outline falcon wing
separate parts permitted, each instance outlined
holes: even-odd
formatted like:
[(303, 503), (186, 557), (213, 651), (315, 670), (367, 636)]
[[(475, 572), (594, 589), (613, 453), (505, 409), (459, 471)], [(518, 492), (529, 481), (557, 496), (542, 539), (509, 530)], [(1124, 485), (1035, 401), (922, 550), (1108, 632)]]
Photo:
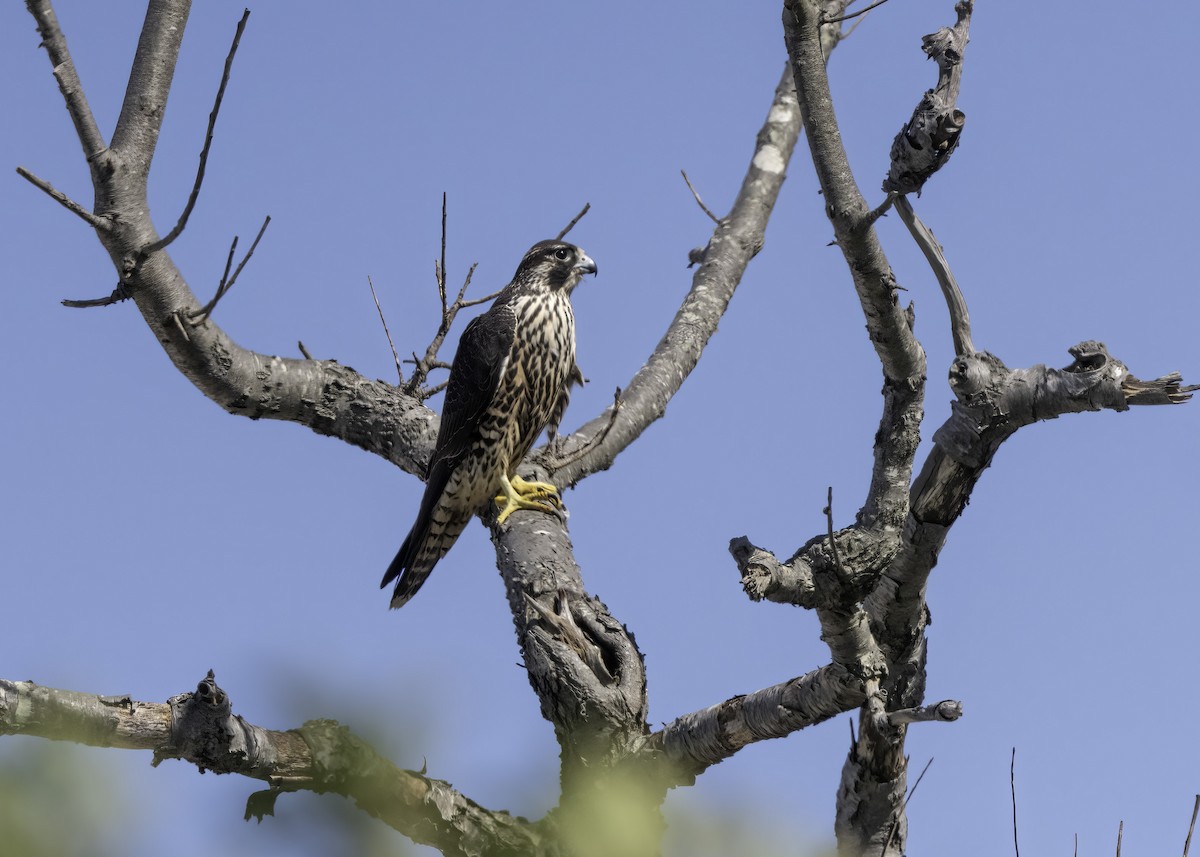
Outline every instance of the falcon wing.
[(472, 320), (464, 330), (451, 369), (436, 447), (430, 465), (427, 483), (431, 487), (436, 484), (439, 495), (450, 473), (472, 446), (482, 416), (494, 398), (505, 370), (515, 335), (515, 316), (511, 308), (505, 305), (495, 307)]
[(397, 599), (404, 590), (402, 603), (414, 593), (475, 510), (466, 508), (455, 532), (443, 534), (449, 538), (443, 547), (439, 538), (431, 539), (433, 515), (454, 470), (474, 445), (478, 434), (479, 421), (493, 400), (504, 372), (515, 334), (515, 315), (508, 306), (500, 305), (473, 319), (463, 332), (451, 369), (436, 446), (428, 468), (426, 486), (418, 516), (402, 546), (383, 577), (381, 588), (398, 577)]

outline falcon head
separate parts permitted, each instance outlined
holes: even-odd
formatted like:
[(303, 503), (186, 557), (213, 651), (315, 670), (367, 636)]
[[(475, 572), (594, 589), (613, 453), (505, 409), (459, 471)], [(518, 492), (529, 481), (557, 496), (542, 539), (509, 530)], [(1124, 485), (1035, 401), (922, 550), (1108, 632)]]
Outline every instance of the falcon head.
[(597, 265), (580, 247), (557, 240), (546, 240), (533, 245), (523, 258), (513, 279), (514, 285), (549, 291), (566, 290), (569, 294), (586, 273), (597, 274)]

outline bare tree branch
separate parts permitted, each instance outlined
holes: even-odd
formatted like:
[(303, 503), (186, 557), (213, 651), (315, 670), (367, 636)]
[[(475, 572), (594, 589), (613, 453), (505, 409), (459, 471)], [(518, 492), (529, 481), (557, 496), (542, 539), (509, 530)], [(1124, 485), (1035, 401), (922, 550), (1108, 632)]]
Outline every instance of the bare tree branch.
[(65, 208), (78, 216), (95, 229), (100, 230), (106, 230), (112, 227), (111, 221), (90, 212), (77, 202), (55, 188), (48, 182), (35, 175), (22, 166), (15, 169), (19, 175), (44, 192)]
[(831, 664), (784, 683), (746, 695), (736, 696), (714, 706), (679, 717), (648, 737), (646, 750), (663, 752), (672, 765), (677, 784), (689, 784), (703, 771), (731, 756), (744, 747), (762, 740), (782, 737), (856, 708), (866, 699), (862, 680), (838, 664)]
[(135, 701), (128, 696), (102, 696), (38, 686), (30, 682), (0, 681), (0, 735), (23, 734), (102, 747), (153, 751), (155, 765), (166, 759), (180, 759), (212, 772), (238, 774), (268, 782), (269, 790), (250, 795), (245, 817), (270, 815), (279, 794), (301, 790), (336, 793), (354, 801), (360, 808), (419, 843), (433, 846), (448, 855), (547, 854), (548, 839), (541, 827), (505, 813), (483, 809), (446, 783), (397, 767), (333, 720), (310, 721), (295, 730), (277, 731), (261, 728), (232, 713), (232, 704), (211, 673), (191, 692), (180, 694), (161, 704)]
[(1188, 857), (1188, 855), (1198, 813), (1200, 813), (1200, 793), (1195, 798), (1194, 806), (1190, 824), (1183, 851), (1183, 857)]
[(123, 283), (119, 283), (108, 296), (94, 299), (62, 299), (60, 302), (62, 306), (70, 308), (91, 308), (109, 306), (131, 299), (132, 295), (128, 292)]
[(578, 223), (590, 210), (590, 202), (585, 204), (581, 211), (556, 235), (556, 240), (562, 240)]
[(956, 700), (944, 700), (935, 704), (888, 712), (886, 716), (889, 722), (895, 726), (921, 722), (952, 722), (960, 718), (963, 712), (962, 703)]
[(952, 335), (956, 355), (972, 354), (975, 350), (971, 335), (970, 320), (965, 299), (954, 277), (942, 248), (931, 230), (919, 219), (906, 196), (895, 197), (896, 210), (929, 263), (939, 284), (949, 309)]
[(253, 254), (271, 221), (271, 217), (267, 215), (251, 246), (230, 277), (229, 270), (230, 264), (234, 255), (238, 240), (237, 235), (233, 239), (222, 278), (212, 299), (198, 310), (192, 311), (189, 315), (189, 319), (193, 324), (198, 323), (208, 318), (222, 297), (231, 290), (241, 272)]
[(812, 158), (838, 245), (846, 258), (865, 315), (870, 338), (881, 361), (885, 377), (895, 382), (924, 375), (924, 354), (912, 333), (911, 321), (897, 301), (895, 279), (869, 220), (869, 208), (853, 177), (835, 117), (830, 93), (820, 32), (821, 12), (815, 0), (785, 0), (783, 18), (785, 35)]
[(233, 61), (235, 56), (250, 13), (250, 9), (245, 9), (236, 29), (235, 35), (226, 59), (222, 76), (209, 119), (205, 138), (193, 187), (185, 206), (175, 226), (167, 235), (145, 248), (143, 252), (147, 254), (163, 249), (171, 244), (183, 231), (197, 200), (205, 174), (206, 164), (213, 140), (215, 125), (223, 98), (230, 76)]
[[(645, 664), (631, 632), (600, 601), (586, 593), (563, 517), (537, 512), (519, 512), (497, 527), (494, 513), (487, 516), (528, 679), (539, 700), (542, 714), (553, 726), (561, 749), (561, 815), (569, 853), (603, 854), (618, 853), (632, 857), (650, 857), (659, 853), (658, 836), (641, 837), (662, 827), (660, 806), (669, 783), (664, 777), (644, 777), (628, 763), (640, 758), (641, 746), (648, 732)], [(543, 474), (535, 470), (531, 475), (541, 481)]]
[(384, 314), (370, 276), (368, 275), (367, 279), (373, 300), (375, 304), (391, 351), (393, 355), (395, 367), (397, 372), (398, 384), (404, 384), (403, 374), (401, 363)]
[(885, 855), (894, 837), (895, 833), (899, 826), (900, 819), (904, 817), (904, 813), (908, 804), (933, 761), (932, 756), (921, 771), (913, 785), (908, 791), (902, 804), (897, 819), (893, 824), (889, 832), (888, 836), (880, 855)]
[(936, 87), (925, 93), (909, 121), (895, 137), (891, 150), (891, 166), (882, 186), (885, 191), (903, 194), (915, 192), (919, 195), (925, 182), (946, 163), (957, 145), (965, 122), (965, 113), (956, 107), (961, 83), (962, 59), (967, 43), (973, 0), (961, 0), (956, 5), (957, 21), (954, 27), (945, 27), (923, 38), (923, 51), (938, 63), (939, 77)]
[[(112, 139), (112, 150), (128, 170), (135, 187), (144, 192), (162, 124), (184, 32), (191, 9), (191, 0), (150, 0), (133, 62), (123, 103)], [(145, 242), (144, 246), (152, 245), (157, 238)]]
[(758, 135), (755, 151), (736, 200), (728, 216), (715, 229), (692, 281), (692, 286), (653, 354), (623, 389), (621, 413), (613, 420), (611, 412), (602, 413), (563, 441), (562, 453), (568, 454), (611, 426), (604, 440), (589, 453), (552, 473), (554, 482), (560, 486), (575, 484), (591, 473), (609, 468), (618, 454), (664, 413), (667, 404), (694, 368), (750, 262), (762, 247), (766, 225), (784, 180), (787, 166), (801, 127), (790, 72), (785, 72), (777, 87), (767, 119)]
[(38, 31), (51, 62), (53, 71), (87, 160), (95, 175), (95, 158), (108, 148), (94, 118), (80, 82), (64, 36), (52, 6), (50, 0), (27, 0), (26, 5), (36, 22)]
[[(1015, 857), (1019, 857), (1018, 829), (1017, 820), (1017, 808), (1015, 784), (1015, 746), (1013, 746), (1010, 764), (1010, 782), (1012, 809), (1013, 837)], [(1118, 857), (1120, 853), (1120, 831), (1118, 837), (1117, 853)]]
[[(261, 354), (240, 347), (209, 317), (186, 329), (177, 319), (189, 317), (202, 307), (167, 253), (159, 252), (146, 259), (141, 251), (159, 240), (147, 213), (146, 176), (151, 162), (190, 5), (188, 0), (150, 0), (111, 151), (102, 156), (120, 159), (123, 170), (92, 170), (98, 211), (115, 216), (121, 228), (96, 231), (117, 266), (121, 283), (108, 303), (126, 294), (132, 296), (148, 326), (178, 369), (203, 393), (232, 414), (293, 421), (378, 454), (413, 474), (423, 474), (436, 434), (436, 416), (414, 398), (382, 382), (366, 380), (352, 370), (331, 361), (300, 360)], [(47, 45), (62, 45), (50, 58), (57, 63), (65, 60), (65, 44), (48, 0), (29, 3)], [(67, 106), (75, 112), (87, 105), (76, 79)], [(86, 151), (89, 145), (85, 122), (80, 133)]]
[(874, 9), (889, 1), (887, 0), (876, 0), (876, 1), (856, 12), (831, 18), (822, 18), (821, 24), (831, 24), (838, 23), (865, 15)]
[(445, 288), (445, 268), (439, 268), (438, 277), (439, 290), (442, 300), (442, 317), (437, 331), (427, 348), (424, 356), (418, 359), (414, 353), (412, 361), (415, 367), (413, 374), (403, 388), (405, 392), (423, 401), (444, 388), (445, 382), (430, 388), (424, 386), (430, 372), (435, 369), (443, 368), (448, 369), (451, 364), (438, 360), (438, 354), (459, 312), (463, 309), (492, 300), (499, 294), (499, 290), (477, 299), (465, 300), (465, 294), (470, 285), (478, 264), (473, 262), (453, 302), (447, 306)]
[(719, 226), (720, 220), (703, 202), (698, 192), (692, 184), (685, 170), (680, 170), (681, 174), (688, 188), (691, 192), (697, 204), (701, 209), (713, 222)]

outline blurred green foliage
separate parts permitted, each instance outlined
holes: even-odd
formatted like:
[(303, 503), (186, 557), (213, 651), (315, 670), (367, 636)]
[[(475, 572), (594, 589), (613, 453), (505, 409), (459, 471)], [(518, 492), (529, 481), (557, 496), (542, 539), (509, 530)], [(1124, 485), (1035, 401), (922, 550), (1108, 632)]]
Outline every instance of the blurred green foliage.
[(111, 787), (112, 774), (106, 771), (92, 752), (71, 745), (17, 736), (4, 738), (0, 751), (0, 857), (104, 857), (128, 853), (120, 844), (123, 819), (127, 817), (128, 807), (121, 799), (119, 790)]

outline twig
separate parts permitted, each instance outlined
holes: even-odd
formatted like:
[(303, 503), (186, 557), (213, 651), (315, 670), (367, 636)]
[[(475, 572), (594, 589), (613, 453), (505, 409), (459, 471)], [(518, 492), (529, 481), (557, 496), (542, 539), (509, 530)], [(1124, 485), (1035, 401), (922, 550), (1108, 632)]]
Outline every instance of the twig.
[(969, 312), (963, 295), (953, 275), (941, 246), (930, 229), (919, 219), (906, 195), (896, 196), (894, 206), (920, 249), (929, 263), (941, 288), (949, 310), (952, 334), (956, 356), (963, 356), (976, 353), (971, 334)]
[(189, 321), (194, 325), (198, 324), (209, 316), (219, 301), (233, 286), (241, 272), (253, 254), (272, 218), (268, 214), (248, 251), (230, 277), (229, 270), (238, 240), (236, 235), (233, 240), (227, 259), (224, 273), (213, 298), (203, 307), (189, 313)]
[(226, 88), (230, 78), (232, 64), (250, 13), (248, 7), (239, 22), (224, 65), (223, 73), (209, 119), (205, 139), (200, 156), (199, 164), (194, 184), (184, 209), (172, 230), (164, 237), (144, 248), (142, 252), (147, 255), (167, 247), (182, 233), (197, 201), (205, 173), (207, 161), (214, 135), (214, 128)]
[[(444, 270), (440, 273), (439, 290), (442, 295), (443, 309), (442, 319), (437, 332), (427, 348), (423, 358), (417, 358), (415, 351), (411, 361), (415, 367), (413, 375), (404, 386), (405, 391), (424, 400), (444, 388), (444, 383), (429, 389), (422, 387), (432, 369), (449, 368), (450, 364), (436, 360), (437, 355), (459, 311), (493, 299), (498, 295), (498, 291), (477, 299), (465, 300), (465, 294), (471, 282), (478, 263), (473, 263), (470, 268), (453, 302), (447, 307), (444, 289)], [(435, 269), (440, 266), (435, 261)]]
[[(423, 401), (439, 393), (448, 387), (448, 378), (447, 380), (439, 383), (431, 387), (426, 387), (419, 391), (419, 398)], [(449, 368), (447, 365), (444, 368)], [(439, 366), (438, 368), (443, 368)]]
[(883, 202), (877, 207), (869, 212), (866, 218), (866, 223), (869, 225), (874, 224), (880, 217), (884, 216), (893, 205), (898, 195), (894, 192), (888, 192)]
[(62, 299), (61, 306), (72, 308), (89, 308), (110, 306), (128, 299), (132, 297), (123, 283), (119, 283), (110, 295), (103, 298), (93, 299)]
[(440, 263), (435, 264), (435, 277), (437, 282), (443, 317), (447, 314), (446, 275), (447, 214), (447, 194), (443, 192), (441, 215), (441, 245)]
[(706, 206), (684, 170), (681, 169), (681, 174), (684, 180), (692, 194), (696, 202), (702, 210), (715, 224), (720, 225), (720, 219)]
[(849, 38), (853, 33), (866, 19), (870, 10), (863, 10), (862, 15), (849, 29), (839, 33), (838, 38), (839, 42)]
[(935, 757), (931, 757), (923, 768), (914, 784), (908, 791), (896, 817), (892, 822), (888, 837), (885, 841), (883, 848), (881, 852), (881, 857), (885, 857), (887, 849), (890, 845), (893, 839), (898, 826), (899, 817), (903, 815), (909, 802), (927, 771), (931, 765)]
[(587, 213), (590, 209), (590, 202), (585, 204), (581, 211), (568, 223), (566, 227), (557, 234), (556, 240), (562, 240)]
[(822, 510), (827, 519), (827, 531), (836, 570), (844, 581), (849, 579), (849, 576), (841, 562), (834, 535), (832, 512), (832, 486), (829, 486), (827, 492), (827, 506)]
[(1120, 857), (1121, 853), (1123, 834), (1123, 820), (1120, 820), (1119, 827), (1118, 836), (1116, 850), (1116, 857)]
[[(469, 287), (478, 263), (472, 264), (453, 302), (448, 304), (446, 284), (447, 209), (446, 194), (443, 193), (441, 220), (441, 250), (440, 259), (435, 261), (435, 277), (441, 305), (441, 320), (436, 333), (427, 348), (423, 358), (419, 358), (412, 351), (412, 359), (403, 361), (412, 363), (415, 367), (412, 377), (403, 385), (406, 393), (424, 400), (444, 388), (444, 383), (431, 388), (422, 387), (429, 374), (435, 368), (449, 368), (449, 364), (437, 361), (436, 357), (459, 311), (493, 299), (498, 295), (498, 291), (477, 299), (465, 300), (465, 294)], [(400, 360), (396, 364), (399, 372)]]
[(569, 455), (547, 463), (546, 466), (551, 474), (573, 463), (589, 453), (603, 442), (616, 422), (622, 403), (622, 389), (618, 386), (615, 390), (609, 419), (602, 429), (582, 444), (579, 448)]
[(865, 14), (875, 8), (884, 4), (888, 0), (877, 0), (874, 3), (856, 12), (839, 17), (828, 19), (821, 19), (821, 25), (828, 24), (837, 23), (855, 18)]
[(1195, 802), (1187, 836), (1185, 842), (1183, 852), (1183, 857), (1188, 857), (1188, 855), (1196, 821), (1198, 812), (1200, 812), (1200, 794), (1195, 795)]
[(403, 385), (403, 375), (400, 360), (393, 340), (390, 334), (377, 294), (370, 276), (368, 275), (368, 284), (390, 347), (392, 352), (396, 369), (398, 376), (398, 383)]
[(307, 349), (302, 341), (298, 341), (297, 345), (299, 350), (306, 359), (310, 360), (314, 359), (311, 354)]
[[(1012, 800), (1013, 814), (1013, 830), (1014, 848), (1016, 857), (1019, 857), (1019, 852), (1017, 818), (1017, 811), (1015, 785), (1015, 745), (1012, 749), (1012, 754), (1010, 764), (1010, 785)], [(1118, 857), (1119, 857), (1119, 845), (1118, 847)]]
[(24, 167), (18, 166), (16, 169), (17, 173), (48, 195), (64, 207), (84, 220), (95, 229), (108, 230), (112, 227), (111, 221), (85, 209), (85, 208), (62, 192), (53, 187), (50, 183), (33, 174)]
[(902, 812), (905, 809), (919, 785), (925, 774), (931, 765), (935, 757), (931, 757), (923, 768), (916, 781), (906, 796), (901, 808)]
[[(456, 301), (458, 309), (468, 308), (491, 301), (499, 295), (502, 289), (479, 298), (468, 300)], [(476, 267), (473, 264), (471, 271)]]

